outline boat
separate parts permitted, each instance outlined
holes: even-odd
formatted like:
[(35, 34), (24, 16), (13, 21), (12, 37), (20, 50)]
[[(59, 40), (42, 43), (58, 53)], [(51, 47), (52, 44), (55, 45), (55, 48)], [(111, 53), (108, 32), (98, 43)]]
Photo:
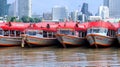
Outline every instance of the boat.
[(29, 24), (19, 23), (13, 22), (9, 22), (7, 23), (1, 23), (0, 26), (0, 46), (6, 47), (9, 46), (7, 47), (16, 46), (20, 46), (22, 41), (22, 36), (21, 36), (23, 32), (24, 29), (28, 26), (29, 26)]
[(87, 29), (87, 36), (86, 37), (90, 44), (90, 46), (93, 46), (97, 48), (98, 47), (107, 47), (112, 46), (113, 42), (114, 43), (116, 36), (115, 37), (116, 29), (113, 24), (109, 22), (97, 21), (92, 21), (94, 22), (89, 22)]
[(85, 26), (80, 24), (76, 22), (71, 22), (73, 21), (69, 22), (63, 22), (59, 23), (59, 25), (57, 29), (57, 33), (56, 36), (59, 41), (63, 46), (65, 48), (68, 46), (74, 47), (78, 46), (82, 46), (85, 42), (86, 40), (85, 36), (86, 38), (87, 29), (86, 31)]
[(33, 46), (50, 46), (58, 44), (58, 41), (55, 36), (56, 32), (57, 24), (56, 23), (48, 22), (50, 23), (46, 22), (41, 22), (39, 23), (31, 24), (31, 27), (27, 29), (26, 28), (26, 33), (23, 39), (24, 39), (25, 43), (29, 45), (28, 46), (32, 47)]
[[(114, 23), (114, 25), (116, 28), (117, 29), (116, 34), (118, 43), (120, 44), (120, 23)], [(118, 46), (120, 46), (119, 44)]]

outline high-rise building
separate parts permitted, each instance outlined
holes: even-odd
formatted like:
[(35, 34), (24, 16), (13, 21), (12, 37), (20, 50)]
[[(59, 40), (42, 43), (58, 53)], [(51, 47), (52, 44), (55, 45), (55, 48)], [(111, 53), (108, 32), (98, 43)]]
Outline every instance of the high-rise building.
[(66, 21), (68, 18), (68, 12), (66, 7), (56, 6), (54, 8), (53, 6), (52, 13), (52, 20), (55, 21)]
[(17, 16), (16, 15), (16, 2), (12, 2), (14, 3), (9, 4), (8, 15), (8, 16), (13, 17)]
[(100, 17), (101, 15), (102, 19), (106, 19), (109, 18), (109, 8), (106, 6), (100, 6), (99, 9), (98, 13)]
[(0, 16), (3, 17), (6, 15), (7, 15), (7, 0), (0, 0)]
[(120, 5), (120, 0), (104, 0), (104, 6), (107, 6), (109, 9), (109, 14), (110, 18), (120, 18), (120, 10), (119, 3)]
[(70, 16), (72, 21), (76, 21), (74, 22), (78, 21), (78, 10), (71, 12)]
[(88, 3), (83, 3), (81, 11), (82, 13), (88, 15)]
[(83, 15), (82, 16), (86, 22), (88, 20), (89, 16), (92, 16), (92, 12), (91, 14), (88, 10), (88, 3), (83, 3), (81, 10), (81, 11)]
[(52, 13), (46, 12), (48, 13), (43, 13), (43, 19), (46, 20), (52, 20)]
[(25, 16), (31, 17), (32, 13), (32, 0), (18, 0), (18, 15), (20, 19), (22, 17)]

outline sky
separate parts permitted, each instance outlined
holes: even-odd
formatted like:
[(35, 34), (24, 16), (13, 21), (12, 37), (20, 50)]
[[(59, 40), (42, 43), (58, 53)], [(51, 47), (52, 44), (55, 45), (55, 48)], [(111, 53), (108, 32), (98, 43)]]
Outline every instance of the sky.
[[(82, 6), (82, 5), (85, 1), (85, 3), (88, 3), (89, 7), (89, 11), (93, 13), (93, 14), (97, 13), (98, 9), (99, 6), (102, 5), (103, 5), (103, 0), (32, 0), (32, 13), (35, 14), (42, 14), (44, 12), (51, 12), (52, 11), (52, 7), (57, 6), (66, 6), (67, 7), (69, 11), (80, 10)], [(8, 0), (8, 3), (10, 3), (14, 2), (14, 0)]]

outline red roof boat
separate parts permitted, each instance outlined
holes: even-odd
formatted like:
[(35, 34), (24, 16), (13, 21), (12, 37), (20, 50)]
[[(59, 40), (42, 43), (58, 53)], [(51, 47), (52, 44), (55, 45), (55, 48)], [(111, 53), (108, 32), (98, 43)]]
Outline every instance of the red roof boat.
[[(13, 22), (9, 22), (7, 23), (0, 23), (0, 46), (20, 46), (21, 44), (22, 39), (21, 34), (22, 34), (24, 29), (28, 27), (29, 25), (24, 24), (26, 23), (17, 23)], [(21, 26), (22, 24), (22, 28)]]
[(99, 47), (100, 46), (104, 47), (107, 46), (105, 47), (111, 46), (115, 39), (115, 37), (116, 29), (112, 23), (108, 22), (98, 21), (94, 21), (96, 22), (89, 22), (88, 26), (87, 27), (87, 39), (89, 42), (91, 47), (92, 46)]
[(58, 27), (56, 36), (57, 38), (63, 46), (65, 48), (68, 46), (79, 46), (83, 45), (85, 41), (86, 31), (85, 26), (81, 24), (74, 22), (60, 22), (59, 25), (59, 27)]
[(37, 23), (30, 25), (32, 26), (34, 26), (27, 29), (26, 30), (26, 34), (25, 39), (24, 39), (26, 43), (30, 46), (45, 46), (56, 45), (58, 42), (55, 36), (56, 30), (58, 26), (56, 23), (52, 23), (51, 21), (51, 23), (45, 22), (40, 22), (42, 23)]
[(114, 25), (116, 28), (117, 29), (116, 34), (119, 45), (120, 43), (120, 23), (114, 23)]

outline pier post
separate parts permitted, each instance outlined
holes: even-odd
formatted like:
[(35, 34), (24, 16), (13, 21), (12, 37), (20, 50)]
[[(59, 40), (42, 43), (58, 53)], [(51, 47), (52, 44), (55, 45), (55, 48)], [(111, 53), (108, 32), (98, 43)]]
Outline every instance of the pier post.
[(63, 42), (63, 47), (66, 48), (66, 46)]
[(24, 39), (23, 37), (21, 46), (23, 49), (24, 46), (24, 42), (25, 44)]
[(98, 46), (99, 45), (95, 44), (95, 47), (98, 48)]
[(23, 36), (22, 40), (21, 47), (25, 47), (25, 43), (27, 36), (25, 36), (27, 35)]

